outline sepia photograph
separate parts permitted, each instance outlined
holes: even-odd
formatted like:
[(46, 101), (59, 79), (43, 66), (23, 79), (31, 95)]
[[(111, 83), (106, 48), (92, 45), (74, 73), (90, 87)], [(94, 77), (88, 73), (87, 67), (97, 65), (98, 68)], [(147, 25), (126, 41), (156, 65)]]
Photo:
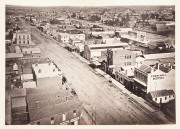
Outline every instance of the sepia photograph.
[(45, 0), (41, 1), (33, 0), (5, 0), (4, 10), (5, 16), (5, 31), (5, 49), (4, 53), (5, 67), (5, 83), (3, 88), (4, 92), (4, 116), (5, 126), (16, 125), (60, 125), (57, 127), (64, 125), (177, 125), (176, 114), (176, 80), (175, 71), (176, 67), (175, 54), (175, 1), (173, 0), (133, 0), (88, 0)]

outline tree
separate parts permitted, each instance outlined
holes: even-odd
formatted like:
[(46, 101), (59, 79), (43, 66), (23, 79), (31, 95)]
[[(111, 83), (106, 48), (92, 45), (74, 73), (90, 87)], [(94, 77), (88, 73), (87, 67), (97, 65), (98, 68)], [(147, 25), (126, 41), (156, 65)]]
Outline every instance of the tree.
[[(141, 17), (143, 21), (143, 27), (146, 19), (147, 20), (149, 19), (149, 14), (147, 13), (143, 13), (142, 12)], [(147, 22), (148, 22), (149, 21), (147, 21)]]
[(77, 17), (76, 16), (76, 13), (72, 12), (74, 13), (70, 16), (73, 18)]

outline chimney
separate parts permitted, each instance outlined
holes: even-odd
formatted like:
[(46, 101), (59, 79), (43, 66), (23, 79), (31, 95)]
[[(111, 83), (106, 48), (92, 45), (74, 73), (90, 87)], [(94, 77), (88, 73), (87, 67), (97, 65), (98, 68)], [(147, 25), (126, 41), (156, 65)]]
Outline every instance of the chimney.
[(159, 69), (159, 63), (156, 63), (156, 69), (160, 70)]
[(127, 70), (125, 70), (125, 75), (127, 75)]
[(168, 63), (169, 68), (171, 65), (171, 63)]
[(56, 72), (56, 69), (53, 69), (53, 72)]
[(154, 67), (151, 67), (151, 73), (155, 72), (154, 71)]
[(41, 73), (41, 69), (39, 69), (38, 73)]

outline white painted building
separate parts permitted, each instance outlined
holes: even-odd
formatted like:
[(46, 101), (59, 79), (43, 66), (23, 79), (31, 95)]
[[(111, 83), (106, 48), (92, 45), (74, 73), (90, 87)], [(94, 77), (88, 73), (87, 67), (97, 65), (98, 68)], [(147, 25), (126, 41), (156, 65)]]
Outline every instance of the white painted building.
[(64, 43), (69, 43), (70, 41), (70, 39), (77, 39), (82, 41), (83, 43), (85, 40), (85, 34), (73, 34), (63, 33), (59, 33), (58, 37), (58, 41)]
[(149, 66), (145, 64), (141, 65), (139, 68), (135, 68), (134, 73), (134, 89), (140, 96), (140, 94), (144, 96), (150, 92), (154, 91), (165, 90), (173, 90), (175, 93), (175, 69), (169, 68), (171, 67), (166, 67), (157, 63), (156, 66), (152, 67)]
[(122, 49), (130, 49), (129, 45), (126, 43), (116, 43), (112, 44), (97, 44), (85, 45), (84, 48), (84, 58), (88, 59), (89, 60), (93, 59), (91, 58), (94, 57), (99, 57), (103, 54), (101, 53), (108, 50), (107, 49), (117, 50)]
[(147, 97), (156, 103), (160, 104), (161, 103), (168, 103), (170, 101), (175, 99), (175, 94), (173, 90), (160, 90), (156, 91), (152, 91), (148, 93)]
[(24, 31), (17, 32), (16, 35), (16, 43), (19, 44), (31, 44), (31, 33), (28, 31), (24, 30)]

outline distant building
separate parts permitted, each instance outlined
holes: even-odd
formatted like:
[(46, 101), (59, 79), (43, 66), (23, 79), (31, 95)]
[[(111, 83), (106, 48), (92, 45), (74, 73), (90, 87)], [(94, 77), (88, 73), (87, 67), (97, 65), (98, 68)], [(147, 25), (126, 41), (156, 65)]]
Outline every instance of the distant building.
[(64, 33), (60, 33), (58, 37), (58, 41), (64, 43), (69, 43), (71, 38), (71, 40), (75, 39), (83, 42), (85, 41), (85, 34), (72, 34)]
[(155, 25), (157, 26), (156, 27), (157, 31), (163, 31), (167, 30), (167, 28), (165, 23), (159, 23)]
[(24, 57), (40, 57), (41, 52), (40, 48), (36, 47), (24, 47), (21, 49)]
[(107, 67), (108, 71), (111, 75), (115, 74), (115, 70), (121, 68), (119, 67), (130, 66), (135, 66), (136, 54), (132, 52), (129, 50), (109, 50), (111, 49), (107, 50)]
[(85, 45), (84, 48), (84, 58), (87, 58), (85, 59), (90, 60), (94, 57), (100, 57), (105, 50), (107, 53), (107, 49), (117, 50), (120, 49), (130, 49), (128, 44), (126, 43), (115, 43), (113, 44), (99, 44)]
[(19, 31), (21, 32), (17, 32), (16, 37), (16, 43), (19, 44), (31, 44), (31, 33), (27, 31)]
[(121, 28), (117, 30), (116, 29), (115, 34), (116, 36), (127, 35), (128, 35), (128, 32), (133, 30), (131, 29), (133, 28)]
[(15, 52), (17, 53), (21, 53), (21, 50), (19, 46), (15, 46)]

